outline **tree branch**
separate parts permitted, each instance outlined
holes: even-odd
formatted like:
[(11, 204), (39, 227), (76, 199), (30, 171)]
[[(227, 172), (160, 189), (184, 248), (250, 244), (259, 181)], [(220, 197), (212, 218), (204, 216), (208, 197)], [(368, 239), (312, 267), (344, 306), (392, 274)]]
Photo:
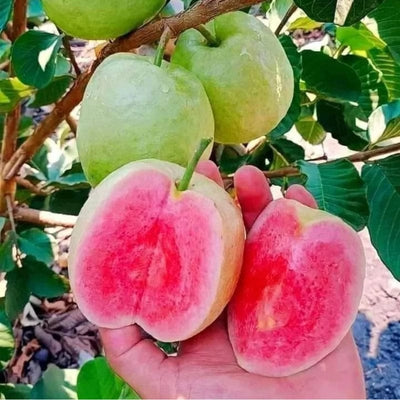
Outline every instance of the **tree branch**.
[(245, 7), (259, 3), (259, 0), (201, 0), (188, 10), (177, 15), (171, 17), (153, 21), (128, 35), (118, 39), (103, 48), (98, 59), (93, 64), (89, 71), (81, 74), (75, 82), (71, 89), (56, 105), (52, 112), (39, 124), (34, 132), (15, 153), (5, 166), (2, 172), (4, 179), (8, 180), (14, 177), (25, 162), (32, 157), (35, 152), (40, 148), (44, 141), (69, 114), (73, 109), (82, 100), (85, 89), (93, 72), (105, 58), (117, 52), (125, 52), (139, 47), (144, 44), (148, 44), (153, 43), (159, 39), (167, 26), (172, 32), (173, 36), (177, 36), (180, 33), (190, 28), (206, 23), (217, 16), (227, 12), (239, 10)]
[(14, 219), (18, 221), (28, 222), (39, 225), (55, 227), (59, 226), (68, 227), (74, 227), (77, 220), (77, 216), (60, 214), (37, 210), (24, 207), (16, 207), (14, 210)]
[(20, 177), (16, 177), (16, 184), (28, 190), (34, 194), (38, 196), (42, 196), (43, 197), (49, 195), (49, 192), (46, 191), (40, 188), (28, 180), (24, 178)]
[(79, 66), (77, 62), (74, 54), (71, 48), (70, 43), (70, 37), (68, 36), (64, 36), (62, 40), (63, 41), (63, 45), (65, 49), (73, 67), (76, 74), (78, 77), (81, 73), (81, 71)]
[[(326, 163), (328, 163), (340, 160), (346, 159), (352, 162), (362, 162), (379, 156), (388, 154), (393, 153), (400, 150), (400, 143), (395, 144), (366, 151), (362, 152), (355, 153), (349, 156), (327, 161)], [(301, 175), (301, 171), (295, 167), (287, 167), (272, 171), (263, 171), (264, 175), (268, 178), (277, 178), (291, 176), (297, 176)]]
[(76, 136), (77, 132), (77, 123), (75, 119), (70, 115), (68, 115), (65, 119), (70, 128), (72, 133)]
[(293, 4), (286, 13), (275, 31), (275, 35), (278, 36), (281, 32), (281, 31), (287, 23), (288, 21), (298, 8), (295, 4)]
[[(0, 169), (2, 172), (6, 164), (12, 157), (16, 149), (19, 123), (21, 114), (21, 106), (17, 105), (14, 110), (8, 113), (5, 120), (0, 162)], [(12, 39), (14, 41), (25, 32), (27, 20), (26, 16), (27, 10), (27, 0), (14, 0)], [(7, 198), (13, 203), (16, 189), (16, 184), (14, 180), (7, 181), (0, 177), (0, 212), (4, 212), (7, 208)], [(10, 74), (13, 75), (12, 69)]]

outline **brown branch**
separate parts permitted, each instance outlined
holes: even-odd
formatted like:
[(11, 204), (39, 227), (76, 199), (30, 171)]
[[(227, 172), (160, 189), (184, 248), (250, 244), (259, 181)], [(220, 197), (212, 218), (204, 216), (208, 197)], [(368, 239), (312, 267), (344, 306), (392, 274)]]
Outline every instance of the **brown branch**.
[(237, 10), (259, 3), (259, 0), (201, 0), (188, 10), (172, 17), (155, 20), (128, 35), (118, 39), (103, 48), (98, 59), (93, 64), (89, 71), (81, 74), (75, 82), (71, 89), (57, 105), (53, 110), (37, 127), (33, 135), (24, 142), (5, 166), (2, 174), (4, 179), (8, 180), (15, 176), (23, 164), (38, 150), (45, 140), (68, 115), (73, 109), (82, 100), (84, 91), (94, 71), (106, 57), (115, 53), (129, 51), (139, 47), (144, 44), (148, 44), (153, 43), (159, 39), (166, 27), (169, 27), (174, 36), (190, 28), (206, 23), (217, 16), (224, 13)]
[[(340, 160), (346, 159), (352, 162), (362, 162), (379, 156), (388, 154), (393, 153), (400, 150), (400, 143), (395, 144), (366, 151), (362, 152), (355, 153), (349, 156), (327, 161), (326, 163), (328, 163)], [(264, 175), (268, 178), (276, 178), (292, 176), (297, 176), (301, 175), (301, 171), (295, 167), (287, 167), (272, 171), (263, 171)]]
[(27, 0), (14, 0), (13, 18), (12, 33), (11, 39), (14, 41), (25, 32), (27, 23)]
[(91, 75), (91, 72), (85, 72), (79, 76), (70, 90), (56, 105), (52, 112), (38, 125), (34, 132), (18, 149), (13, 155), (9, 161), (4, 167), (3, 174), (4, 179), (8, 180), (14, 177), (18, 172), (24, 162), (31, 158), (36, 151), (41, 147), (45, 140), (69, 114), (82, 99), (84, 91)]
[(396, 144), (395, 144), (377, 148), (375, 149), (362, 152), (354, 153), (354, 154), (347, 157), (343, 157), (343, 159), (346, 159), (352, 162), (362, 162), (381, 155), (385, 155), (393, 152), (400, 151), (400, 143)]
[(39, 225), (57, 227), (57, 226), (70, 227), (74, 227), (77, 220), (77, 216), (60, 214), (43, 211), (22, 207), (16, 207), (14, 210), (14, 216), (15, 220), (20, 221), (27, 222)]
[(294, 4), (289, 8), (289, 9), (283, 18), (275, 31), (276, 36), (278, 36), (281, 32), (281, 31), (284, 27), (293, 14), (295, 13), (298, 7)]
[[(17, 105), (14, 110), (8, 113), (5, 120), (3, 137), (0, 160), (0, 171), (3, 171), (6, 164), (12, 157), (16, 149), (19, 123), (21, 114), (21, 106)], [(13, 12), (12, 39), (14, 41), (25, 32), (27, 20), (27, 0), (15, 0)], [(13, 202), (16, 189), (16, 184), (14, 180), (9, 180), (7, 181), (0, 177), (0, 212), (4, 212), (7, 208), (7, 202), (9, 198), (11, 202)], [(12, 70), (10, 75), (13, 75)]]
[(70, 37), (68, 36), (64, 36), (62, 40), (63, 41), (63, 45), (71, 62), (72, 65), (77, 76), (81, 75), (81, 70), (77, 62), (74, 54), (71, 48), (70, 43)]
[(7, 60), (2, 63), (0, 63), (0, 70), (6, 70), (10, 65), (10, 60)]
[(16, 184), (28, 190), (34, 194), (38, 196), (46, 196), (50, 194), (46, 191), (38, 187), (34, 184), (28, 180), (24, 178), (18, 177), (16, 177)]
[(76, 136), (77, 132), (77, 123), (75, 119), (70, 115), (68, 115), (65, 119), (70, 128), (72, 133)]

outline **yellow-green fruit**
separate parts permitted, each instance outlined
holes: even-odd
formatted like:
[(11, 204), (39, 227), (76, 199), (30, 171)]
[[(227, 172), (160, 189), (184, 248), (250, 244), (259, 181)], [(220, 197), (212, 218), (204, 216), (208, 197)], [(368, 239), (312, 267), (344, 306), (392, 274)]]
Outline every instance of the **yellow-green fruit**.
[(230, 144), (247, 142), (268, 133), (277, 126), (289, 109), (293, 96), (294, 84), (293, 71), (288, 59), (278, 39), (265, 25), (254, 17), (242, 12), (233, 12), (218, 17), (206, 26), (215, 36), (219, 45), (211, 46), (197, 30), (192, 29), (185, 32), (180, 36), (171, 62), (180, 65), (193, 72), (204, 85), (212, 106), (216, 124), (215, 141)]
[[(77, 137), (78, 150), (83, 169), (90, 183), (94, 186), (113, 171), (132, 161), (150, 158), (173, 162), (185, 167), (192, 157), (202, 138), (214, 137), (214, 122), (212, 110), (203, 86), (194, 75), (180, 66), (164, 62), (161, 67), (155, 66), (150, 58), (128, 53), (120, 53), (107, 58), (95, 72), (87, 87), (82, 104)], [(208, 158), (211, 152), (212, 145), (206, 151), (202, 158)]]
[(69, 35), (85, 39), (109, 39), (121, 36), (151, 20), (162, 8), (165, 4), (166, 0), (71, 0), (42, 0), (44, 9), (48, 17), (59, 27)]

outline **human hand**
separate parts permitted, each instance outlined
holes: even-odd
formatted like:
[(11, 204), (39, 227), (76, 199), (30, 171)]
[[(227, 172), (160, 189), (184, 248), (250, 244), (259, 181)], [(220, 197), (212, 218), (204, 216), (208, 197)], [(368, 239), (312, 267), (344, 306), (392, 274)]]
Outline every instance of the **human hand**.
[[(365, 398), (364, 381), (359, 357), (351, 332), (347, 335), (336, 349), (317, 364), (305, 371), (285, 378), (270, 378), (248, 373), (238, 366), (228, 337), (225, 319), (223, 315), (211, 326), (193, 338), (181, 343), (177, 357), (169, 357), (156, 347), (151, 339), (144, 339), (140, 328), (135, 325), (119, 329), (100, 329), (108, 361), (115, 371), (144, 398), (326, 398)], [(235, 187), (242, 210), (246, 228), (249, 229), (263, 209), (272, 201), (272, 195), (267, 182), (262, 173), (254, 167), (242, 167), (235, 175)], [(317, 207), (314, 198), (301, 186), (294, 185), (286, 192), (286, 197), (297, 200), (311, 207)], [(199, 164), (198, 171), (222, 185), (222, 179), (215, 164), (208, 161)]]

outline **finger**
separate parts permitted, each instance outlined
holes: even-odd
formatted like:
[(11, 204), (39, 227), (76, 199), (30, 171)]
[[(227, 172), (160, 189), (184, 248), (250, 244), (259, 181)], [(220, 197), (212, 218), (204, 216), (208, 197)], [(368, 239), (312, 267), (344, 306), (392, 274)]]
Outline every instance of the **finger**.
[(149, 385), (153, 382), (157, 382), (157, 376), (161, 376), (161, 365), (167, 356), (149, 339), (143, 339), (140, 328), (136, 325), (131, 326), (119, 329), (109, 329), (101, 328), (100, 331), (107, 359), (116, 373), (137, 391), (141, 393), (149, 392)]
[(286, 196), (285, 194), (286, 199), (290, 199), (295, 200), (311, 208), (319, 209), (316, 201), (309, 191), (308, 191), (301, 185), (295, 184), (291, 186), (287, 189)]
[(234, 177), (234, 183), (239, 203), (241, 207), (246, 228), (249, 230), (259, 215), (263, 210), (273, 199), (269, 184), (263, 173), (257, 168), (253, 166), (244, 166), (237, 171)]
[(227, 327), (226, 315), (225, 313), (217, 319), (214, 323), (194, 337), (185, 341), (180, 343), (179, 350), (179, 356), (194, 355), (204, 359), (205, 356), (209, 356), (215, 358), (225, 361), (230, 361), (234, 362), (235, 358), (233, 352), (228, 336)]
[(222, 187), (224, 187), (223, 181), (219, 171), (218, 168), (215, 163), (210, 160), (206, 160), (199, 162), (199, 163), (196, 168), (196, 172), (197, 172), (205, 176), (214, 181), (219, 185)]

